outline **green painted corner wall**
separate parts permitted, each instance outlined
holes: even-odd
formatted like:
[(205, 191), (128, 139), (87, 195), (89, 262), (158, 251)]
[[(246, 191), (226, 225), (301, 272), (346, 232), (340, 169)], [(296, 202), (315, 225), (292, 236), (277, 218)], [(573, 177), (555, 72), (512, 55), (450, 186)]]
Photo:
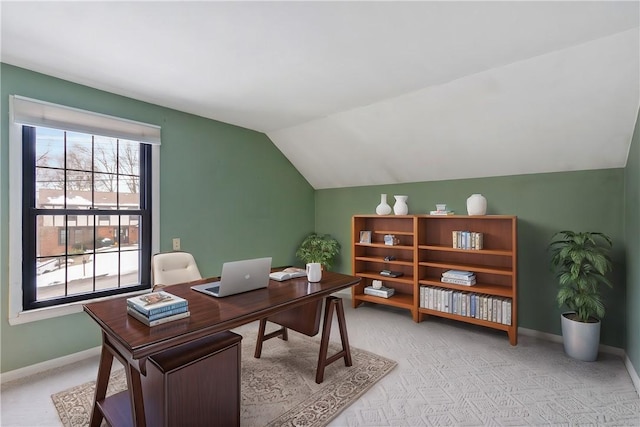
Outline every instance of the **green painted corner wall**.
[(626, 260), (627, 270), (627, 315), (626, 354), (633, 365), (636, 373), (640, 373), (640, 111), (639, 111), (628, 157), (625, 173), (625, 233), (627, 240)]
[(457, 213), (466, 214), (466, 198), (472, 193), (482, 193), (488, 200), (488, 214), (518, 215), (518, 289), (519, 327), (560, 335), (560, 315), (562, 311), (555, 302), (556, 282), (549, 268), (547, 246), (554, 232), (565, 229), (607, 232), (614, 240), (613, 258), (615, 271), (612, 277), (616, 285), (615, 289), (604, 291), (608, 310), (602, 326), (601, 343), (623, 348), (626, 334), (625, 296), (625, 237), (623, 231), (623, 213), (624, 169), (602, 170), (524, 175), (475, 179), (439, 181), (394, 185), (357, 187), (316, 191), (316, 231), (333, 234), (340, 242), (343, 249), (335, 268), (348, 274), (351, 270), (350, 226), (352, 214), (374, 214), (382, 192), (387, 194), (392, 205), (394, 194), (408, 194), (409, 214), (423, 214), (435, 208), (436, 203), (444, 203)]
[(0, 372), (6, 372), (99, 345), (99, 328), (82, 313), (10, 327), (6, 319), (8, 300), (9, 206), (8, 153), (8, 95), (17, 94), (162, 126), (160, 216), (161, 250), (170, 250), (172, 237), (180, 237), (183, 249), (194, 253), (204, 275), (218, 275), (223, 261), (265, 255), (274, 256), (274, 265), (295, 263), (295, 247), (307, 232), (313, 230), (334, 235), (342, 245), (342, 252), (333, 269), (347, 273), (351, 271), (350, 227), (352, 215), (373, 213), (382, 193), (409, 195), (410, 213), (426, 213), (440, 202), (459, 213), (466, 213), (465, 201), (470, 194), (480, 192), (488, 198), (490, 214), (518, 215), (519, 283), (519, 320), (522, 327), (560, 335), (559, 309), (555, 302), (555, 282), (548, 266), (547, 244), (553, 232), (563, 229), (602, 231), (614, 238), (615, 289), (605, 294), (608, 311), (602, 326), (602, 344), (625, 348), (636, 370), (640, 371), (640, 247), (640, 132), (637, 122), (626, 168), (602, 170), (528, 175), (321, 190), (315, 191), (264, 134), (89, 88), (1, 63), (0, 180), (0, 317)]
[(160, 160), (160, 243), (162, 251), (170, 250), (172, 237), (181, 237), (182, 249), (193, 253), (204, 276), (218, 275), (224, 261), (263, 256), (273, 256), (273, 266), (295, 263), (295, 249), (306, 234), (314, 229), (314, 190), (264, 134), (97, 90), (1, 63), (1, 91), (0, 206), (0, 283), (1, 372), (9, 371), (100, 345), (100, 329), (83, 313), (13, 326), (7, 323), (8, 292), (9, 216), (8, 133), (8, 96), (14, 94), (162, 126), (162, 141)]

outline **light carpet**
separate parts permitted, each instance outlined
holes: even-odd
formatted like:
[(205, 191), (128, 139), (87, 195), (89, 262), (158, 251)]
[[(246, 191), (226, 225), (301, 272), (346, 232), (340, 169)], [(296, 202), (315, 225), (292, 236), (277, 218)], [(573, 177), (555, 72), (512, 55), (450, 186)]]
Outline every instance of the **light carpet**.
[[(353, 366), (345, 368), (343, 358), (326, 367), (323, 384), (315, 384), (315, 377), (319, 347), (319, 337), (309, 338), (293, 332), (289, 332), (289, 342), (274, 338), (264, 343), (261, 359), (254, 359), (253, 352), (256, 340), (255, 332), (243, 332), (242, 349), (241, 426), (300, 426), (311, 427), (324, 426), (396, 366), (396, 362), (366, 351), (351, 347)], [(92, 381), (51, 395), (64, 427), (88, 426), (96, 382)], [(126, 380), (123, 370), (112, 373), (107, 395), (113, 394), (126, 389)], [(328, 355), (336, 353), (340, 348), (332, 343)]]

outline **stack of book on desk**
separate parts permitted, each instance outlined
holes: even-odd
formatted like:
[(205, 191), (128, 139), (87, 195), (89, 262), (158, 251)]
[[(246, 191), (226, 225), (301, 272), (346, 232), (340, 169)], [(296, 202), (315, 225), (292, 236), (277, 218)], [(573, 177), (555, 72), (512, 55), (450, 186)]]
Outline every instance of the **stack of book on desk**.
[(476, 277), (474, 273), (469, 271), (453, 270), (448, 270), (442, 273), (441, 282), (446, 283), (468, 286), (472, 286), (476, 284)]
[(188, 301), (182, 298), (164, 291), (158, 291), (132, 297), (127, 299), (127, 313), (148, 326), (153, 326), (187, 317), (190, 315), (188, 307)]
[(391, 297), (394, 293), (396, 291), (392, 288), (385, 287), (383, 286), (380, 288), (375, 288), (372, 286), (368, 286), (364, 288), (364, 294), (386, 298), (387, 298)]
[(282, 281), (287, 280), (294, 278), (303, 277), (307, 275), (305, 269), (293, 267), (289, 267), (279, 271), (270, 273), (270, 279), (278, 281)]

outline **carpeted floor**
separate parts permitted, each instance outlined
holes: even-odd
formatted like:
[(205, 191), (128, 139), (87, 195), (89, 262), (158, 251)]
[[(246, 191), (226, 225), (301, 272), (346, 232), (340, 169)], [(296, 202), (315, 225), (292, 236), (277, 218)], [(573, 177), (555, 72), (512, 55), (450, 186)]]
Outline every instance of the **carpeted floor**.
[(601, 352), (596, 362), (584, 362), (566, 357), (561, 344), (520, 334), (517, 346), (511, 346), (504, 332), (430, 316), (421, 323), (413, 323), (406, 311), (365, 303), (358, 308), (345, 310), (352, 346), (373, 350), (398, 362), (398, 367), (331, 422), (330, 426), (395, 426), (633, 426), (640, 427), (640, 399), (622, 359), (618, 356)]
[[(396, 361), (398, 366), (377, 382), (366, 392), (329, 422), (329, 427), (428, 426), (454, 425), (481, 426), (516, 425), (525, 426), (640, 426), (640, 399), (622, 357), (601, 352), (596, 362), (579, 362), (566, 356), (560, 343), (520, 334), (517, 346), (510, 346), (505, 333), (489, 329), (431, 317), (420, 323), (413, 323), (409, 311), (369, 304), (353, 309), (348, 298), (344, 302), (351, 347), (366, 350)], [(54, 393), (96, 378), (98, 358), (93, 358), (2, 385), (0, 396), (2, 406), (0, 425), (10, 427), (56, 427), (62, 425), (50, 397)], [(270, 340), (265, 343), (265, 356), (269, 348), (282, 346), (281, 340)], [(242, 327), (240, 335), (258, 330), (256, 323)], [(340, 340), (335, 328), (332, 332), (332, 340)]]
[[(253, 358), (253, 351), (256, 340), (254, 331), (244, 331), (243, 335), (242, 358), (242, 381), (241, 426), (271, 426), (304, 425), (308, 427), (323, 426), (370, 388), (376, 382), (396, 366), (394, 361), (357, 348), (351, 347), (353, 366), (346, 368), (342, 359), (326, 367), (323, 384), (315, 384), (315, 375), (320, 337), (310, 338), (291, 332), (287, 342), (280, 340), (269, 340), (264, 346), (261, 359)], [(52, 398), (64, 426), (69, 427), (87, 426), (90, 415), (95, 383), (91, 381), (54, 394)], [(123, 369), (112, 374), (108, 395), (124, 390), (127, 386)], [(329, 354), (335, 354), (340, 348), (332, 344)]]

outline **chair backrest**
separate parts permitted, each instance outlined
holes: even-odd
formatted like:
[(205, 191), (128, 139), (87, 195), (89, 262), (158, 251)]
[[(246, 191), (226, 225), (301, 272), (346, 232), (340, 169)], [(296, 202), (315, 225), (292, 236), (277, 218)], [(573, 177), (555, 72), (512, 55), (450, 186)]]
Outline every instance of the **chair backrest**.
[(159, 285), (170, 285), (198, 280), (202, 278), (194, 258), (190, 253), (184, 252), (167, 252), (155, 254), (152, 259), (152, 281), (154, 286)]

